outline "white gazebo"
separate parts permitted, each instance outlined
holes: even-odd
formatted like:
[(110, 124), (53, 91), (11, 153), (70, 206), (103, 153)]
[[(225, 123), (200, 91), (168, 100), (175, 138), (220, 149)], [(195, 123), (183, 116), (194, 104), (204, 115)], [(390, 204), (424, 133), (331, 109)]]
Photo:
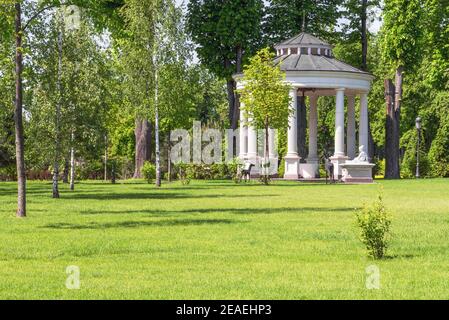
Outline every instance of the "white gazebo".
[[(335, 96), (336, 105), (335, 112), (335, 131), (334, 154), (331, 158), (334, 168), (334, 176), (338, 179), (342, 177), (342, 165), (357, 157), (357, 149), (361, 148), (364, 153), (368, 154), (368, 101), (367, 97), (374, 77), (370, 74), (349, 65), (334, 58), (331, 45), (307, 33), (302, 33), (275, 46), (277, 56), (274, 61), (286, 74), (286, 80), (292, 87), (290, 93), (295, 111), (289, 120), (288, 137), (288, 150), (285, 159), (285, 179), (314, 178), (318, 174), (319, 166), (317, 139), (317, 122), (318, 116), (317, 103), (320, 96)], [(297, 119), (298, 96), (309, 96), (310, 110), (308, 117), (308, 130), (309, 138), (308, 155), (306, 159), (301, 160), (298, 153), (298, 123)], [(255, 128), (245, 127), (245, 121), (240, 122), (240, 152), (239, 157), (257, 165), (257, 136)], [(356, 96), (360, 97), (359, 127), (358, 142), (359, 148), (357, 148), (355, 107)], [(236, 75), (237, 87), (242, 87), (241, 75)], [(345, 98), (347, 102), (347, 114), (345, 115)], [(242, 111), (239, 119), (245, 120)], [(347, 120), (346, 133), (345, 135), (345, 116)], [(270, 145), (273, 144), (274, 139), (270, 139)]]

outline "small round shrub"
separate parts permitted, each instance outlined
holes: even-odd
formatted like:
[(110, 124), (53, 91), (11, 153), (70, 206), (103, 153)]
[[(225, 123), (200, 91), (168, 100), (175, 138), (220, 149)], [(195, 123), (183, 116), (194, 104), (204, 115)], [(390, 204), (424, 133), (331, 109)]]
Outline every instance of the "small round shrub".
[(146, 161), (143, 166), (141, 170), (142, 174), (144, 177), (148, 182), (148, 183), (152, 183), (152, 182), (156, 177), (156, 168), (154, 164), (150, 162)]
[(380, 259), (384, 257), (387, 249), (390, 236), (390, 231), (391, 219), (389, 214), (387, 211), (381, 194), (379, 194), (378, 198), (371, 206), (366, 206), (362, 209), (356, 212), (356, 224), (359, 228), (360, 232), (359, 235), (360, 239), (365, 245), (369, 255), (375, 259)]

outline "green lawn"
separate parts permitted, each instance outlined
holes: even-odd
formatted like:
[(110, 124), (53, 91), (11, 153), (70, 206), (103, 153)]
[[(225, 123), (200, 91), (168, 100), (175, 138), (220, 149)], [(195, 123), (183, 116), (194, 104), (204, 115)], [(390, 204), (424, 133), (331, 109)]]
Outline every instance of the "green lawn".
[[(63, 185), (61, 200), (52, 200), (50, 183), (29, 183), (28, 219), (14, 218), (16, 202), (16, 184), (0, 182), (0, 299), (11, 299), (280, 299), (449, 299), (449, 180), (402, 181), (383, 181), (373, 185), (329, 185), (305, 183), (277, 182), (267, 187), (256, 184), (236, 185), (231, 182), (193, 182), (188, 187), (176, 183), (165, 185), (160, 191), (144, 183), (105, 184), (94, 182), (78, 184), (73, 194)], [(394, 235), (388, 258), (381, 261), (373, 261), (366, 257), (363, 245), (357, 240), (354, 224), (354, 209), (374, 200), (381, 184), (384, 188), (385, 203), (392, 213)], [(79, 266), (81, 271), (81, 290), (69, 290), (65, 288), (66, 268), (69, 264)], [(366, 290), (366, 267), (376, 264), (381, 270), (381, 290)]]

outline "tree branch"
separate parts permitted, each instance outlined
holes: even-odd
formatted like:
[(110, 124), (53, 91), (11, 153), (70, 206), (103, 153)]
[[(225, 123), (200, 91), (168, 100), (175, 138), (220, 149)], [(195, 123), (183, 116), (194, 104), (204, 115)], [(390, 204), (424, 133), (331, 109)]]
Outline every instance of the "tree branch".
[(35, 19), (41, 14), (45, 11), (53, 8), (57, 6), (56, 4), (53, 4), (42, 8), (39, 10), (25, 23), (23, 29), (22, 27), (22, 31), (25, 31), (31, 22)]
[(50, 9), (62, 6), (62, 5), (67, 6), (73, 5), (73, 3), (60, 3), (56, 4), (53, 4), (43, 7), (40, 9), (32, 16), (28, 20), (24, 25), (24, 26), (21, 31), (25, 31), (31, 22), (35, 19), (41, 14), (46, 11)]

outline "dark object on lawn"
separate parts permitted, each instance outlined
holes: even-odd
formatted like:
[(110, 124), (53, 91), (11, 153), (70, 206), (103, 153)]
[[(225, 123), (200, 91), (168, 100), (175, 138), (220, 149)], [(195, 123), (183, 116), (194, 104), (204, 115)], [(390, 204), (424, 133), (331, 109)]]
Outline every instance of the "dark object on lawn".
[(248, 162), (244, 164), (244, 168), (242, 169), (241, 176), (241, 180), (244, 179), (246, 183), (249, 179), (250, 181), (250, 176), (252, 168), (253, 166), (254, 168), (254, 164)]
[(328, 177), (330, 181), (330, 183), (335, 183), (334, 172), (334, 164), (328, 159), (325, 160), (326, 178), (326, 184), (328, 184)]

